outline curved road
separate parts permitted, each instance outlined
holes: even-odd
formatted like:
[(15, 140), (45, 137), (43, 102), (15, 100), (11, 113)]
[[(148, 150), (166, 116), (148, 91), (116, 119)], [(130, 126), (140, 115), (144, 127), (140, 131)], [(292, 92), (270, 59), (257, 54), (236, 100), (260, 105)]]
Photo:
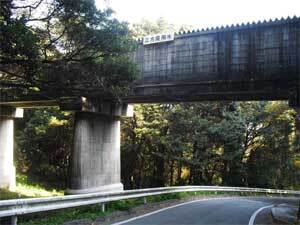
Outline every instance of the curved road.
[(251, 199), (239, 198), (220, 198), (216, 199), (198, 200), (184, 203), (159, 210), (134, 218), (116, 223), (114, 225), (158, 225), (192, 225), (196, 224), (227, 225), (241, 225), (268, 224), (272, 224), (272, 220), (269, 213), (272, 205), (276, 203), (285, 203), (289, 201), (288, 199), (270, 198), (255, 198)]

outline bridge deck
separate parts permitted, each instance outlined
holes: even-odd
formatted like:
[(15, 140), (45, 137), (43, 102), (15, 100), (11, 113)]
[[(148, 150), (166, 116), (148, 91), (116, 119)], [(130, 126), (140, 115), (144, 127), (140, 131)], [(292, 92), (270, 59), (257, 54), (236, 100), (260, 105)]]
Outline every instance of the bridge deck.
[[(300, 106), (299, 94), (300, 84), (300, 18), (294, 17), (280, 20), (251, 24), (176, 34), (173, 41), (144, 45), (141, 42), (131, 58), (136, 62), (141, 73), (141, 78), (134, 83), (132, 93), (128, 96), (123, 98), (123, 102), (134, 103), (142, 103), (219, 100), (290, 100)], [(41, 97), (27, 100), (12, 100), (0, 98), (0, 105), (5, 105), (23, 107), (35, 107), (56, 106), (60, 105), (60, 99), (54, 100)]]
[(179, 101), (212, 100), (272, 100), (289, 99), (291, 94), (300, 87), (300, 19), (295, 17), (282, 20), (277, 20), (268, 22), (191, 32), (175, 35), (175, 40), (161, 43), (147, 45), (139, 44), (138, 48), (133, 57), (140, 69), (142, 77), (137, 81), (132, 95), (128, 97), (128, 101), (149, 102)]

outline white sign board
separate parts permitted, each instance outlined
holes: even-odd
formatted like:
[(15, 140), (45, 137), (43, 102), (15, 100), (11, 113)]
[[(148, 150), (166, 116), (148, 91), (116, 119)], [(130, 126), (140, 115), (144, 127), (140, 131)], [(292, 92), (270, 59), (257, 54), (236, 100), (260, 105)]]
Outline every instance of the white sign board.
[(157, 34), (155, 35), (150, 35), (143, 38), (143, 44), (146, 45), (157, 43), (172, 41), (174, 40), (174, 34)]

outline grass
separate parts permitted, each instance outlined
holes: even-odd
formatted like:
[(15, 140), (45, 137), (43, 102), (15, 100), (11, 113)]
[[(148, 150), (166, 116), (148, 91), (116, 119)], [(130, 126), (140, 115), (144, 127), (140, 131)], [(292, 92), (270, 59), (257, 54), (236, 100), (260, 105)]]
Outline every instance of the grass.
[(6, 190), (7, 189), (0, 189), (0, 200), (16, 199), (21, 198), (26, 198), (27, 196), (19, 194), (19, 193)]
[[(22, 225), (60, 225), (66, 222), (74, 220), (83, 219), (90, 219), (94, 220), (99, 217), (111, 214), (112, 212), (119, 211), (129, 210), (131, 208), (144, 204), (143, 199), (139, 198), (140, 199), (132, 199), (124, 200), (108, 203), (106, 205), (106, 209), (105, 213), (101, 212), (101, 204), (91, 206), (87, 206), (78, 208), (61, 210), (51, 214), (47, 213), (47, 218), (41, 218), (42, 214), (38, 215), (34, 218), (31, 217), (23, 218), (23, 221), (20, 221)], [(176, 193), (174, 194), (168, 194), (156, 196), (147, 197), (147, 202), (157, 202), (164, 201), (170, 199), (179, 199), (190, 195), (183, 193)]]
[(0, 189), (0, 200), (16, 199), (21, 198), (41, 197), (58, 196), (62, 195), (65, 193), (61, 190), (59, 191), (54, 189), (48, 190), (41, 186), (37, 184), (33, 184), (29, 182), (27, 177), (24, 175), (17, 175), (17, 182), (16, 187), (14, 191), (9, 191), (4, 189)]
[(119, 210), (122, 211), (144, 203), (140, 200), (126, 200), (112, 203), (107, 204), (105, 213), (101, 212), (101, 205), (86, 206), (78, 208), (62, 210), (50, 213), (46, 213), (47, 217), (43, 216), (43, 214), (37, 215), (34, 217), (28, 217), (22, 218), (19, 224), (24, 225), (60, 225), (66, 222), (74, 220), (83, 219), (90, 219), (94, 220), (99, 217), (107, 215)]
[(46, 189), (43, 187), (37, 184), (34, 184), (28, 180), (28, 177), (24, 175), (17, 175), (17, 179), (16, 192), (22, 195), (29, 197), (42, 197), (59, 196), (64, 195), (64, 194), (63, 190), (50, 189)]

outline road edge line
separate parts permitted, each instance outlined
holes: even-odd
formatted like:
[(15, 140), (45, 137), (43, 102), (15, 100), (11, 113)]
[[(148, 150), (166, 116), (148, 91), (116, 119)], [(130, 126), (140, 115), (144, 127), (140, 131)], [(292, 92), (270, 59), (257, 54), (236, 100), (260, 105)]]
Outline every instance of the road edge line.
[(255, 220), (258, 214), (263, 210), (267, 208), (270, 208), (274, 206), (275, 205), (267, 205), (269, 206), (265, 206), (258, 209), (253, 213), (248, 223), (248, 225), (254, 225)]
[(226, 199), (231, 197), (226, 197), (222, 198), (218, 198), (202, 199), (194, 200), (186, 202), (185, 202), (175, 205), (164, 208), (151, 212), (135, 217), (122, 221), (117, 222), (110, 225), (121, 225), (125, 223), (133, 221), (141, 218), (155, 214), (163, 211), (177, 207), (184, 205), (189, 204), (196, 202), (206, 201), (215, 200), (221, 200)]

